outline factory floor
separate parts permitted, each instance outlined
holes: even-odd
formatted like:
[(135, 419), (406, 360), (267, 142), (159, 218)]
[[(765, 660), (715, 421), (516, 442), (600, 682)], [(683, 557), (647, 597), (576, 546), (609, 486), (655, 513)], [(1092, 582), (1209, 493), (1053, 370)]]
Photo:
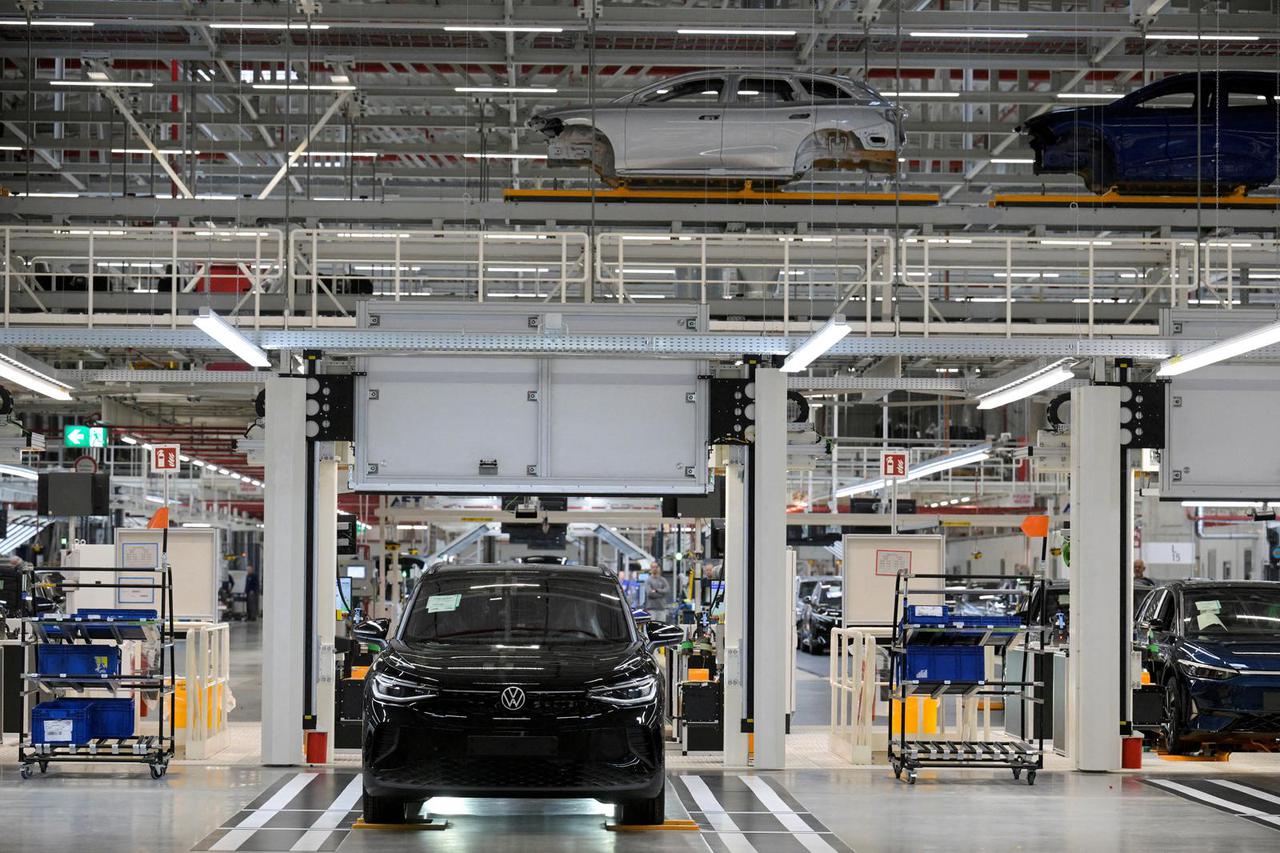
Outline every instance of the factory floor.
[(175, 761), (164, 779), (152, 780), (144, 768), (60, 764), (28, 780), (20, 779), (11, 736), (0, 752), (0, 851), (63, 853), (87, 842), (103, 853), (146, 851), (474, 851), (488, 853), (544, 851), (714, 851), (720, 853), (868, 853), (872, 851), (1064, 850), (1169, 853), (1215, 850), (1270, 851), (1280, 849), (1280, 755), (1234, 755), (1223, 763), (1166, 762), (1149, 755), (1141, 773), (1085, 774), (1070, 772), (1063, 758), (1051, 756), (1032, 787), (996, 770), (922, 770), (914, 787), (896, 780), (886, 766), (848, 767), (830, 752), (826, 725), (825, 657), (801, 655), (798, 660), (796, 724), (788, 741), (788, 771), (772, 772), (723, 770), (718, 755), (668, 753), (667, 818), (693, 820), (691, 831), (610, 832), (611, 808), (588, 800), (429, 800), (422, 815), (444, 830), (391, 831), (354, 828), (360, 810), (359, 756), (343, 754), (327, 767), (269, 768), (259, 766), (261, 623), (233, 625), (233, 687), (238, 703), (225, 749), (205, 762)]

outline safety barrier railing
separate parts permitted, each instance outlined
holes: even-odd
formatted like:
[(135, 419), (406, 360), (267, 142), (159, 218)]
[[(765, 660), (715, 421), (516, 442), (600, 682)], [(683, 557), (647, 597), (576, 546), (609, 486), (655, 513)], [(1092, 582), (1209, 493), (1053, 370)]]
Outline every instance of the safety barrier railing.
[(264, 296), (284, 292), (284, 234), (275, 228), (247, 229), (208, 227), (176, 228), (93, 226), (4, 226), (0, 228), (0, 278), (3, 284), (3, 324), (66, 321), (92, 326), (99, 323), (146, 321), (153, 325), (178, 326), (180, 315), (191, 313), (195, 304), (215, 304), (223, 313), (261, 315)]
[(772, 321), (784, 332), (799, 321), (840, 311), (866, 335), (889, 329), (903, 335), (960, 333), (1110, 335), (1120, 326), (1152, 328), (1158, 308), (1226, 308), (1276, 304), (1280, 280), (1280, 241), (1226, 237), (1201, 240), (1099, 236), (1039, 237), (976, 235), (770, 234), (703, 234), (608, 231), (596, 234), (550, 229), (503, 232), (328, 228), (282, 230), (269, 228), (66, 226), (0, 226), (3, 322), (176, 326), (205, 304), (255, 327), (353, 325), (356, 303), (363, 299), (594, 301), (627, 304), (660, 299), (713, 305), (716, 313)]
[(833, 628), (830, 635), (829, 684), (831, 689), (830, 702), (829, 746), (834, 754), (853, 764), (862, 765), (872, 764), (872, 752), (886, 750), (887, 730), (882, 729), (877, 733), (873, 727), (881, 687), (889, 682), (879, 679), (878, 672), (876, 637), (869, 631), (851, 628)]
[(396, 301), (426, 297), (438, 297), (478, 301), (528, 299), (550, 302), (578, 301), (589, 297), (590, 244), (586, 233), (571, 231), (528, 232), (301, 229), (289, 232), (290, 314), (305, 313), (314, 322), (323, 313), (351, 314), (351, 301), (341, 297), (392, 299)]

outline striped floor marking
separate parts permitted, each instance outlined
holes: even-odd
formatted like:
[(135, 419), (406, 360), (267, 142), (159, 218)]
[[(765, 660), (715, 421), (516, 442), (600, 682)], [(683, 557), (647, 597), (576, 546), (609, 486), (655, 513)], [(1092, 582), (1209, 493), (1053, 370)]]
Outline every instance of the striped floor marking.
[(1269, 828), (1280, 830), (1280, 796), (1252, 786), (1225, 779), (1201, 778), (1182, 782), (1165, 779), (1146, 779), (1146, 783), (1179, 796), (1229, 813)]
[(319, 853), (336, 850), (350, 833), (352, 824), (359, 815), (359, 805), (362, 794), (361, 776), (357, 773), (307, 771), (284, 776), (194, 847), (194, 851), (236, 851), (240, 853)]
[(726, 853), (853, 853), (850, 849), (787, 792), (761, 775), (700, 775), (677, 776), (687, 794), (682, 800), (702, 830), (705, 839), (714, 851)]

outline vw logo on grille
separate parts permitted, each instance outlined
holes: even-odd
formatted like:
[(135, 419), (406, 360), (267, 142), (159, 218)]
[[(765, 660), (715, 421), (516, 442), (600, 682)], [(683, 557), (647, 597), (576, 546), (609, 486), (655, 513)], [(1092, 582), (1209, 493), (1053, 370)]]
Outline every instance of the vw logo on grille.
[(526, 700), (525, 692), (519, 687), (511, 686), (504, 689), (501, 694), (500, 700), (503, 708), (509, 711), (517, 711), (524, 707)]

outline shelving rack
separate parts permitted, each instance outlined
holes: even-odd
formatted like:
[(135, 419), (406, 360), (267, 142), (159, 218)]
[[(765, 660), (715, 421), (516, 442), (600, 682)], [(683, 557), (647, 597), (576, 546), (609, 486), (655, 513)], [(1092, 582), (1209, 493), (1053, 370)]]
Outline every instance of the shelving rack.
[[(1026, 663), (1034, 650), (1044, 650), (1043, 628), (1032, 628), (1021, 617), (1016, 624), (982, 615), (955, 614), (929, 621), (907, 620), (913, 596), (935, 605), (980, 595), (1028, 598), (1038, 578), (994, 575), (909, 574), (901, 570), (896, 577), (893, 634), (890, 649), (890, 696), (900, 703), (899, 714), (890, 713), (888, 756), (896, 777), (901, 779), (905, 772), (910, 785), (916, 782), (918, 768), (923, 766), (1009, 768), (1017, 780), (1025, 770), (1028, 784), (1034, 784), (1036, 774), (1044, 765), (1044, 737), (1028, 738), (1026, 713), (1016, 740), (908, 739), (907, 727), (907, 698), (915, 696), (938, 700), (947, 695), (1001, 697), (1029, 703), (1042, 703), (1035, 690), (1043, 684), (1028, 679)], [(1026, 652), (1019, 680), (1010, 680), (1006, 671), (999, 680), (910, 678), (906, 670), (908, 649), (958, 647), (1007, 649), (1020, 639)], [(1001, 589), (974, 585), (984, 582), (1003, 582), (1016, 581), (1015, 588)], [(941, 587), (924, 586), (921, 581), (941, 581)], [(1030, 646), (1034, 635), (1039, 646)]]
[[(63, 589), (130, 590), (151, 590), (159, 595), (158, 618), (129, 618), (125, 616), (96, 618), (57, 614), (23, 618), (21, 635), (26, 661), (23, 722), (18, 752), (22, 778), (30, 778), (37, 766), (42, 774), (52, 762), (148, 763), (152, 778), (162, 778), (175, 751), (175, 714), (165, 714), (165, 700), (175, 694), (175, 635), (172, 574), (166, 557), (157, 568), (77, 568), (79, 581), (62, 581)], [(157, 707), (156, 734), (114, 738), (98, 738), (86, 743), (58, 744), (36, 744), (29, 724), (32, 710), (43, 693), (61, 697), (68, 692), (82, 693), (87, 690), (105, 690), (113, 696), (124, 694), (154, 698)], [(143, 675), (53, 675), (38, 672), (36, 647), (42, 645), (112, 643), (119, 646), (128, 641), (139, 641), (158, 652), (159, 671)], [(28, 572), (32, 589), (56, 569), (33, 569)], [(123, 571), (132, 576), (152, 576), (154, 581), (120, 583), (114, 573)], [(112, 582), (82, 580), (86, 573), (112, 573)]]

